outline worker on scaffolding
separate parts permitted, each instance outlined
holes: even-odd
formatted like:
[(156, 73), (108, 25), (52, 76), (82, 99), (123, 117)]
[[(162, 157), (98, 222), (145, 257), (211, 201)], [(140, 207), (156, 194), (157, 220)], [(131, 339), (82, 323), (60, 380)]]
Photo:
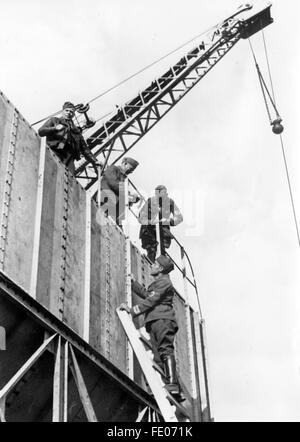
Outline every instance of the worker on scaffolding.
[[(121, 228), (125, 212), (125, 195), (124, 182), (126, 177), (134, 171), (139, 164), (135, 159), (128, 157), (123, 158), (120, 166), (111, 165), (106, 168), (101, 179), (101, 205), (107, 216), (108, 214)], [(137, 194), (131, 192), (128, 196), (130, 204), (138, 202), (139, 198)]]
[(172, 235), (170, 231), (170, 226), (175, 226), (183, 221), (182, 215), (175, 203), (168, 195), (167, 188), (163, 185), (158, 185), (155, 190), (155, 196), (148, 199), (141, 209), (138, 218), (141, 225), (139, 238), (141, 239), (142, 246), (147, 252), (147, 256), (151, 262), (154, 262), (156, 257), (158, 244), (156, 229), (156, 224), (159, 224), (160, 239), (161, 245), (161, 253), (164, 254), (165, 249), (169, 248), (171, 243)]
[(65, 102), (63, 106), (61, 117), (52, 117), (44, 123), (44, 125), (39, 128), (38, 133), (41, 137), (46, 136), (46, 144), (56, 155), (65, 166), (75, 175), (75, 166), (74, 161), (80, 159), (81, 155), (83, 155), (87, 161), (91, 163), (96, 173), (98, 172), (99, 163), (88, 147), (84, 138), (83, 139), (81, 128), (75, 125), (73, 121), (75, 114), (75, 106), (70, 102)]
[(176, 372), (176, 364), (174, 352), (174, 342), (178, 327), (173, 306), (174, 288), (170, 279), (169, 273), (174, 269), (174, 265), (170, 258), (161, 254), (156, 260), (151, 269), (151, 274), (154, 278), (154, 280), (147, 289), (142, 286), (132, 277), (132, 289), (142, 300), (131, 308), (125, 303), (121, 304), (120, 309), (125, 310), (134, 317), (145, 314), (145, 322), (146, 330), (150, 335), (150, 339), (154, 356), (154, 361), (161, 369), (165, 375), (166, 387), (171, 394), (179, 401), (185, 400), (182, 395)]

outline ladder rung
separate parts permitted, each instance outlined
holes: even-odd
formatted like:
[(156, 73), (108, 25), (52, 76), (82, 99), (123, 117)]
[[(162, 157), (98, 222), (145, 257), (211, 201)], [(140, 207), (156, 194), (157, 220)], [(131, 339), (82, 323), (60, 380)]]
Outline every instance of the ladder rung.
[(141, 333), (142, 332), (139, 332), (140, 334), (140, 338), (144, 345), (146, 346), (151, 350), (152, 350), (152, 346), (150, 341), (144, 336)]
[(184, 406), (180, 405), (173, 396), (169, 393), (167, 389), (165, 387), (166, 395), (167, 397), (170, 402), (175, 406), (177, 411), (182, 415), (190, 419), (190, 417), (187, 411)]
[[(151, 343), (139, 330), (140, 336), (140, 338), (144, 345), (149, 348), (149, 350), (153, 351)], [(165, 373), (164, 372), (159, 366), (156, 362), (152, 361), (153, 368), (164, 378), (165, 377)]]
[(154, 369), (159, 372), (159, 374), (163, 377), (161, 378), (165, 378), (165, 374), (161, 368), (160, 368), (158, 364), (156, 364), (153, 360), (153, 364), (152, 364)]

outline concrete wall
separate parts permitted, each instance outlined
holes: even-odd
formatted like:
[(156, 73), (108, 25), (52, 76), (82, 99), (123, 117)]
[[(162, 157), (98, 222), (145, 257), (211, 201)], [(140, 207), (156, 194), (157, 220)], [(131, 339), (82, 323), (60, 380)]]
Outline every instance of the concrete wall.
[(35, 230), (35, 216), (38, 186), (38, 170), (40, 151), (40, 139), (16, 109), (1, 92), (0, 95), (0, 225), (0, 269), (26, 290), (29, 291), (33, 261), (33, 249)]
[(97, 210), (96, 205), (92, 199), (91, 210), (92, 214), (91, 219), (91, 278), (90, 301), (89, 336), (89, 343), (125, 372), (127, 371), (126, 338), (120, 322), (116, 314), (116, 309), (121, 303), (126, 301), (125, 282), (125, 240), (124, 236), (118, 227), (110, 220), (104, 217), (102, 213), (97, 215)]
[(69, 171), (61, 164), (50, 150), (46, 148), (43, 181), (42, 203), (38, 252), (37, 283), (35, 297), (39, 301), (81, 336), (83, 337), (85, 265), (85, 229), (86, 197), (85, 192)]

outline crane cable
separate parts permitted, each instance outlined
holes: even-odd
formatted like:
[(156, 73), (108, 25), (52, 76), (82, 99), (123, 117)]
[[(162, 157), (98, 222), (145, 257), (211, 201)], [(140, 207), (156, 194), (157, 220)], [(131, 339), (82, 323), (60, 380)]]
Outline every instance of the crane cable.
[(144, 67), (115, 85), (101, 93), (87, 102), (89, 104), (95, 101), (123, 84), (128, 81), (152, 67), (161, 61), (162, 61), (168, 57), (184, 47), (190, 43), (201, 37), (201, 36), (218, 27), (218, 25), (207, 30), (187, 41), (158, 59), (149, 64)]
[[(248, 39), (258, 74), (260, 83), (270, 122), (272, 125), (272, 120), (269, 109), (265, 92), (267, 92), (276, 113), (277, 117), (281, 120), (279, 113), (277, 109), (274, 88), (271, 72), (266, 42), (265, 36), (263, 30), (262, 31), (263, 40), (264, 46), (265, 54), (267, 62), (269, 76), (272, 92), (273, 98), (270, 94), (260, 70), (254, 51), (253, 47), (251, 43), (250, 38)], [(293, 214), (296, 230), (299, 248), (300, 248), (300, 235), (295, 206), (292, 188), (289, 170), (283, 140), (281, 133), (279, 133), (280, 137), (282, 153), (284, 162), (285, 169), (288, 185)]]
[[(168, 53), (147, 65), (133, 74), (111, 87), (105, 90), (101, 93), (88, 101), (87, 104), (90, 104), (95, 101), (104, 96), (115, 89), (116, 89), (125, 83), (157, 64), (178, 51), (190, 43), (196, 40), (205, 34), (212, 31), (220, 26), (219, 24), (212, 27), (192, 38), (187, 41)], [(61, 108), (60, 110), (30, 125), (34, 126), (48, 119), (61, 113)], [(103, 119), (107, 116), (114, 112), (112, 111), (96, 119), (96, 123), (97, 122)]]
[[(273, 97), (271, 96), (270, 91), (269, 91), (259, 66), (254, 51), (250, 38), (248, 39), (250, 46), (251, 50), (255, 63), (263, 95), (266, 107), (266, 108), (270, 122), (271, 125), (273, 121), (274, 120), (272, 120), (266, 94), (266, 92), (272, 105), (275, 111), (277, 118), (281, 118), (277, 108), (275, 100), (274, 89), (272, 85), (272, 89)], [(271, 73), (269, 70), (269, 75), (271, 79)], [(273, 81), (272, 84), (273, 86)]]

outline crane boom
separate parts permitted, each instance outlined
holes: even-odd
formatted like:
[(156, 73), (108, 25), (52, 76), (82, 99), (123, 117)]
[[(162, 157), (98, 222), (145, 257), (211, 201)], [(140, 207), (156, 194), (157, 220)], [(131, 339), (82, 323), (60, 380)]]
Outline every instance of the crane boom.
[[(88, 146), (102, 164), (104, 170), (108, 163), (114, 164), (120, 159), (151, 129), (228, 53), (239, 40), (247, 38), (273, 22), (270, 11), (271, 4), (267, 3), (262, 7), (257, 8), (249, 4), (244, 5), (234, 14), (213, 28), (194, 49), (190, 51), (160, 77), (152, 82), (150, 86), (141, 92), (134, 98), (118, 109), (116, 113), (91, 135), (87, 139)], [(93, 171), (87, 168), (89, 162), (85, 161), (76, 169), (76, 177), (81, 180), (85, 180), (85, 188), (88, 189), (96, 183), (97, 178)]]

